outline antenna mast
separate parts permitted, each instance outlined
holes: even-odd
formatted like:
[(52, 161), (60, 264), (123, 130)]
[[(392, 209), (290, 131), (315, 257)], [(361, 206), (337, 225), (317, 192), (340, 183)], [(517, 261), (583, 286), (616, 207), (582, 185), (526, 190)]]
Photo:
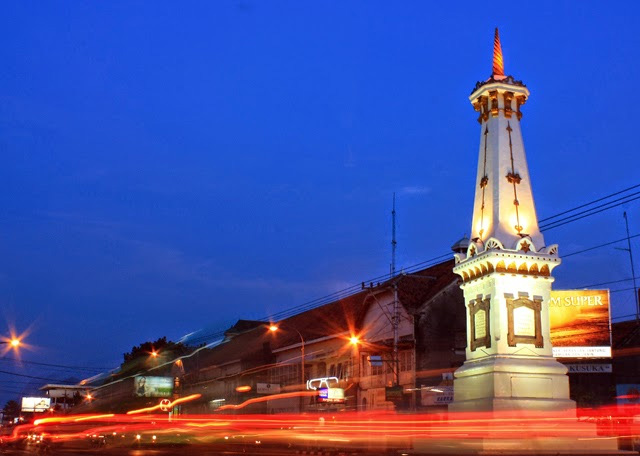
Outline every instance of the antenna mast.
[(392, 239), (391, 243), (392, 247), (392, 253), (390, 271), (391, 278), (395, 277), (396, 273), (396, 248), (397, 244), (396, 237), (396, 221), (395, 198), (395, 191), (393, 194), (392, 219)]
[(634, 267), (630, 238), (627, 213), (626, 211), (622, 214), (625, 220), (626, 230), (627, 234), (628, 248), (623, 250), (628, 250), (630, 259), (634, 293), (636, 308), (636, 322), (640, 321), (640, 307), (639, 303), (638, 290), (636, 284), (635, 272)]
[(396, 277), (396, 249), (397, 245), (396, 234), (396, 224), (395, 191), (393, 195), (392, 218), (392, 241), (391, 278), (393, 285), (393, 315), (392, 319), (393, 333), (393, 367), (395, 375), (394, 378), (394, 386), (399, 385), (399, 358), (398, 354), (399, 332), (399, 327), (400, 317), (399, 312), (398, 289)]

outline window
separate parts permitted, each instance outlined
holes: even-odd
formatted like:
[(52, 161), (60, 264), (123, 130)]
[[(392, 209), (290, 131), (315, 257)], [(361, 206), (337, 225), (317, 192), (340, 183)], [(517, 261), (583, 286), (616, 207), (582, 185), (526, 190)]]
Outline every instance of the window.
[(403, 351), (399, 353), (399, 358), (400, 370), (401, 372), (410, 371), (413, 369), (413, 352), (411, 351)]
[(275, 367), (271, 369), (270, 382), (284, 386), (298, 383), (300, 380), (300, 365), (297, 364), (293, 365), (286, 364)]
[(321, 362), (317, 364), (316, 371), (316, 377), (318, 378), (322, 378), (326, 377), (326, 370), (327, 370), (325, 362)]

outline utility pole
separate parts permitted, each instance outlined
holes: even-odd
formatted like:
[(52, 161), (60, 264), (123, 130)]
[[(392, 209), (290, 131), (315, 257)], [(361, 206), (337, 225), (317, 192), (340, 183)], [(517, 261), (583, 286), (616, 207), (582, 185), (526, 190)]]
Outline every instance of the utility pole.
[(634, 295), (636, 307), (636, 321), (640, 323), (640, 307), (637, 287), (636, 284), (636, 279), (633, 260), (629, 229), (627, 213), (626, 214), (626, 210), (623, 214), (625, 221), (627, 236), (628, 248), (626, 249), (629, 253), (633, 283)]
[(399, 341), (399, 320), (400, 322), (397, 280), (395, 280), (396, 274), (396, 249), (397, 245), (396, 234), (396, 219), (395, 196), (395, 191), (393, 195), (392, 218), (392, 248), (391, 271), (391, 279), (393, 283), (393, 315), (392, 319), (393, 333), (393, 359), (394, 381), (394, 386), (399, 386), (400, 381), (398, 345)]

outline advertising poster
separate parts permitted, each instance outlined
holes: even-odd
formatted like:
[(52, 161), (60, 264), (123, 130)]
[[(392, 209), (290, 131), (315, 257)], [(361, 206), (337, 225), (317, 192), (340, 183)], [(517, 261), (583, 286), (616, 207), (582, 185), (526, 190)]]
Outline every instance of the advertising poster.
[(51, 400), (50, 398), (32, 397), (23, 397), (21, 407), (22, 412), (44, 412), (48, 411), (50, 407)]
[(135, 395), (139, 397), (172, 397), (174, 381), (172, 377), (137, 376), (136, 376), (134, 380)]
[(553, 356), (560, 358), (611, 358), (610, 302), (608, 290), (552, 290), (550, 295), (549, 310), (551, 342), (553, 346)]

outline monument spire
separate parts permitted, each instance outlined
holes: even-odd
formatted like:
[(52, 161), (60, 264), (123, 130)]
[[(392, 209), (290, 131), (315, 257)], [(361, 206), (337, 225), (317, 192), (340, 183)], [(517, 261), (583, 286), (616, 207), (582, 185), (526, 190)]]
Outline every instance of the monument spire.
[(486, 244), (491, 239), (508, 248), (515, 248), (516, 244), (524, 238), (528, 238), (528, 244), (533, 245), (532, 250), (543, 248), (545, 244), (544, 239), (539, 229), (520, 124), (522, 117), (521, 108), (529, 98), (529, 91), (523, 83), (504, 73), (501, 45), (497, 27), (494, 36), (493, 72), (489, 80), (478, 82), (469, 98), (476, 111), (480, 113), (478, 121), (481, 125), (480, 147), (477, 174), (476, 194), (472, 224), (472, 239)]
[(570, 410), (576, 406), (569, 398), (567, 369), (552, 357), (548, 312), (553, 269), (560, 264), (557, 245), (547, 246), (539, 229), (521, 130), (521, 108), (529, 96), (529, 91), (523, 83), (504, 73), (500, 40), (497, 28), (494, 37), (493, 72), (489, 79), (477, 83), (469, 98), (475, 110), (479, 112), (480, 138), (471, 239), (466, 252), (456, 253), (454, 272), (461, 277), (467, 312), (467, 344), (465, 364), (455, 372), (453, 410), (497, 410), (501, 409)]
[(500, 75), (498, 76), (504, 76), (504, 65), (501, 47), (499, 33), (497, 26), (495, 29), (494, 40), (493, 59), (493, 63), (492, 76)]

